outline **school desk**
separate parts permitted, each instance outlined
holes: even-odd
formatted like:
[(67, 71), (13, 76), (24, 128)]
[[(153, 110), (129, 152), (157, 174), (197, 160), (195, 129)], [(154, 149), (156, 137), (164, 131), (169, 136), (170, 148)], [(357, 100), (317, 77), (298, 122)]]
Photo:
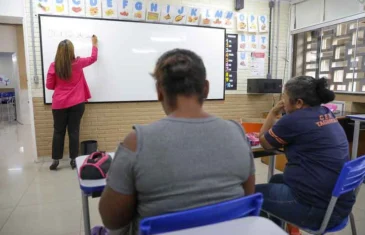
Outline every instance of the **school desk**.
[[(79, 176), (79, 172), (84, 160), (89, 156), (85, 156), (81, 156), (76, 158), (77, 172), (79, 182), (81, 190), (82, 204), (83, 211), (84, 225), (85, 235), (91, 235), (90, 230), (91, 226), (90, 223), (89, 204), (89, 200), (88, 202), (89, 197), (95, 198), (100, 196), (106, 185), (106, 179), (94, 180), (82, 180)], [(274, 173), (275, 165), (275, 157), (276, 151), (269, 151), (265, 150), (260, 146), (253, 146), (252, 149), (255, 158), (266, 156), (270, 156), (270, 162), (268, 172), (268, 181)], [(114, 153), (108, 153), (113, 159), (114, 157)]]

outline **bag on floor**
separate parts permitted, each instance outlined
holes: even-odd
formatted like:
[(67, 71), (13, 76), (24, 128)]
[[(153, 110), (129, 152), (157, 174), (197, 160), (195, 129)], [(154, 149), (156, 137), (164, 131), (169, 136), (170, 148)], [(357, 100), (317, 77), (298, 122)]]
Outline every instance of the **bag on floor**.
[(110, 155), (104, 152), (94, 152), (85, 159), (80, 169), (80, 178), (86, 180), (91, 180), (102, 179), (106, 178), (107, 174), (108, 171), (112, 162), (112, 159)]

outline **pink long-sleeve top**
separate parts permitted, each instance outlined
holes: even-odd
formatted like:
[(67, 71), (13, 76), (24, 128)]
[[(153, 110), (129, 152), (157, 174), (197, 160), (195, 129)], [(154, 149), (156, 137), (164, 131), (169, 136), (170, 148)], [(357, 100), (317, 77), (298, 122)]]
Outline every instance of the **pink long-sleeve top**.
[(89, 88), (84, 75), (83, 68), (87, 67), (97, 61), (98, 53), (98, 48), (93, 45), (91, 56), (86, 58), (77, 58), (73, 61), (72, 66), (72, 75), (69, 80), (65, 80), (61, 79), (56, 75), (54, 62), (50, 65), (47, 76), (46, 87), (50, 90), (54, 90), (52, 105), (52, 109), (63, 109), (68, 108), (87, 101), (91, 96)]

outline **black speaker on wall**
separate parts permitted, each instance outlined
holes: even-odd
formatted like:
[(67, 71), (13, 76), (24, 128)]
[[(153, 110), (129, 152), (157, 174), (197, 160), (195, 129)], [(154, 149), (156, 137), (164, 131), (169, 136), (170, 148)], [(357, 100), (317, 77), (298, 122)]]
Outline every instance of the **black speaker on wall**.
[(244, 0), (235, 0), (235, 8), (236, 10), (240, 10), (244, 9)]

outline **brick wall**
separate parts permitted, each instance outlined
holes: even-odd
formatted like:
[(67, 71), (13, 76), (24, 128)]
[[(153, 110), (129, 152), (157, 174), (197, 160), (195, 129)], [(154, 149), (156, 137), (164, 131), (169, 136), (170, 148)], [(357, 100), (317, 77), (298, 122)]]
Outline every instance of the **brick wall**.
[[(100, 149), (110, 151), (114, 149), (117, 142), (123, 140), (124, 136), (130, 131), (133, 124), (142, 124), (149, 123), (163, 117), (162, 109), (158, 103), (115, 103), (113, 104), (88, 104), (81, 128), (81, 139), (97, 139), (99, 143)], [(37, 73), (40, 79), (40, 84), (31, 83), (34, 111), (34, 118), (36, 138), (38, 157), (51, 156), (51, 144), (53, 128), (52, 127), (53, 123), (52, 114), (49, 106), (43, 104), (43, 91), (39, 36), (38, 17), (35, 15), (30, 16), (30, 1), (26, 0), (27, 36), (29, 71), (28, 77), (31, 78)], [(209, 102), (205, 105), (207, 110), (211, 113), (226, 119), (253, 118), (260, 117), (262, 112), (268, 111), (272, 104), (272, 96), (254, 96), (246, 94), (247, 79), (252, 77), (249, 70), (242, 70), (238, 72), (238, 80), (237, 91), (227, 91), (226, 101), (222, 102)], [(283, 2), (281, 8), (280, 33), (278, 77), (283, 79), (285, 73), (288, 77), (288, 67), (285, 63), (286, 52), (289, 20), (289, 3)], [(204, 7), (234, 10), (234, 0), (156, 0), (161, 3), (181, 4), (188, 6)], [(245, 10), (243, 11), (269, 15), (268, 0), (245, 0)], [(36, 53), (36, 72), (33, 68), (33, 47), (34, 45)], [(35, 41), (33, 45), (31, 35), (31, 26), (35, 31)], [(236, 30), (228, 30), (227, 33), (236, 33)], [(34, 20), (34, 26), (30, 22), (31, 16)], [(35, 6), (33, 11), (36, 12)]]
[[(146, 103), (142, 102), (140, 103), (99, 104), (87, 104), (85, 113), (82, 120), (80, 136), (81, 140), (97, 140), (99, 145), (100, 150), (110, 151), (114, 150), (118, 142), (123, 141), (124, 137), (130, 132), (133, 124), (147, 124), (157, 120), (163, 118), (164, 114), (160, 104), (156, 102), (150, 102)], [(227, 95), (225, 101), (210, 101), (205, 103), (205, 110), (224, 119), (240, 120), (240, 118), (251, 119), (261, 117), (262, 113), (267, 111), (271, 108), (272, 102), (272, 95)], [(37, 145), (38, 156), (51, 156), (51, 149), (53, 129), (53, 125), (51, 107), (43, 104), (43, 98), (33, 98)], [(66, 137), (65, 150), (65, 154), (68, 149), (68, 140)]]

